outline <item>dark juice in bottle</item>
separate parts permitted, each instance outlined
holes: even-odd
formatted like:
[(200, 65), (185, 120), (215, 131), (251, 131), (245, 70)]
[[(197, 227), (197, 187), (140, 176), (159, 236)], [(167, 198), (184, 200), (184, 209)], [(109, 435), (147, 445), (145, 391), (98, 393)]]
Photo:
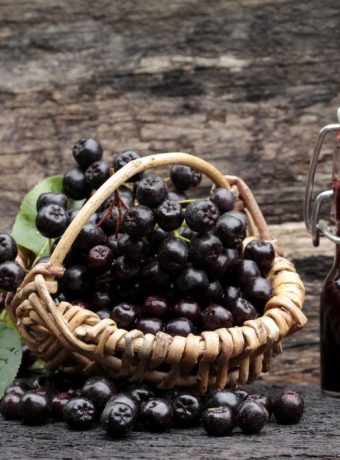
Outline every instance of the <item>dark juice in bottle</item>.
[[(340, 397), (340, 246), (337, 244), (335, 248), (335, 256), (333, 266), (327, 277), (321, 294), (320, 313), (320, 321), (321, 385), (322, 391), (326, 394), (334, 397)], [(334, 215), (336, 223), (336, 235), (340, 237), (340, 182), (335, 174), (333, 182)]]

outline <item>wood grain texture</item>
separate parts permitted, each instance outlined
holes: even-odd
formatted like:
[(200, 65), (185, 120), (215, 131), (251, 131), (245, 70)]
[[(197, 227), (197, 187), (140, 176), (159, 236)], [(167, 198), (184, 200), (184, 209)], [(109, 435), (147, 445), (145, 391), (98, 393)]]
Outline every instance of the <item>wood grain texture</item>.
[[(301, 219), (304, 180), (311, 150), (319, 128), (326, 123), (335, 121), (335, 110), (340, 101), (338, 44), (340, 36), (340, 14), (337, 0), (236, 0), (180, 0), (114, 1), (20, 0), (1, 0), (0, 5), (0, 132), (1, 173), (0, 179), (2, 227), (9, 228), (23, 194), (43, 176), (60, 172), (72, 163), (70, 147), (81, 136), (97, 135), (105, 147), (107, 159), (122, 149), (135, 148), (143, 154), (179, 150), (203, 156), (226, 173), (240, 175), (252, 186), (268, 220), (277, 223)], [(329, 149), (325, 150), (320, 167), (320, 181), (324, 187), (329, 177)]]

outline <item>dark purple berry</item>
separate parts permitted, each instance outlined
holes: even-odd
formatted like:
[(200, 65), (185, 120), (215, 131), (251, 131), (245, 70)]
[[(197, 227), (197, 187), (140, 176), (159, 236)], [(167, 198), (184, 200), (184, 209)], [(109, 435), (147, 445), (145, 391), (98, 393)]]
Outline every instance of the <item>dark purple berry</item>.
[(227, 286), (224, 291), (224, 305), (225, 305), (227, 309), (233, 308), (236, 304), (238, 299), (240, 296), (240, 288), (232, 286)]
[[(120, 153), (114, 157), (113, 162), (113, 167), (115, 172), (119, 170), (125, 166), (128, 163), (136, 159), (140, 158), (140, 156), (137, 152), (131, 151), (128, 150)], [(142, 173), (138, 173), (126, 181), (129, 182), (135, 182), (140, 180), (142, 176)]]
[(233, 209), (236, 202), (236, 196), (229, 190), (222, 188), (217, 188), (211, 193), (210, 198), (210, 200), (217, 206), (221, 214), (232, 210)]
[(187, 427), (197, 425), (199, 422), (203, 409), (202, 399), (198, 396), (188, 393), (183, 393), (178, 395), (173, 399), (172, 404), (174, 413), (175, 423), (181, 427)]
[(248, 396), (248, 391), (243, 388), (237, 388), (233, 390), (235, 394), (239, 397), (241, 402), (245, 400)]
[(161, 227), (156, 227), (148, 236), (148, 240), (150, 244), (150, 252), (151, 254), (155, 254), (158, 250), (160, 244), (166, 239), (173, 236), (171, 232), (167, 232), (160, 228)]
[(68, 200), (66, 196), (62, 193), (54, 192), (46, 192), (48, 193), (44, 193), (40, 194), (37, 200), (36, 205), (36, 210), (38, 211), (43, 207), (47, 205), (54, 204), (59, 206), (67, 210), (68, 206)]
[(136, 420), (136, 416), (132, 408), (128, 405), (121, 402), (117, 402), (111, 404), (107, 415), (103, 421), (102, 425), (108, 435), (113, 438), (122, 438), (127, 436), (133, 428)]
[(220, 305), (216, 304), (212, 304), (202, 312), (203, 330), (209, 330), (213, 331), (220, 328), (227, 328), (232, 327), (233, 323), (233, 318), (231, 313), (227, 309)]
[(26, 383), (21, 380), (17, 379), (15, 379), (11, 384), (6, 387), (4, 394), (5, 395), (12, 393), (15, 393), (21, 396), (29, 390), (30, 390), (30, 386)]
[(184, 242), (178, 239), (173, 237), (164, 240), (160, 245), (158, 251), (158, 259), (161, 269), (171, 272), (175, 272), (182, 269), (186, 266), (189, 256), (189, 250), (188, 245)]
[(235, 326), (242, 326), (244, 322), (250, 320), (258, 318), (258, 313), (252, 304), (243, 298), (239, 297), (234, 304), (228, 304), (228, 309), (232, 314)]
[(2, 416), (6, 419), (10, 419), (10, 420), (19, 418), (19, 405), (22, 395), (19, 394), (15, 392), (10, 392), (12, 393), (5, 394), (0, 404), (0, 412)]
[(130, 384), (127, 388), (128, 394), (130, 395), (140, 404), (147, 402), (147, 401), (155, 396), (155, 395), (154, 391), (152, 387), (146, 384)]
[(23, 395), (20, 400), (18, 410), (20, 418), (25, 424), (36, 425), (45, 423), (48, 417), (50, 410), (50, 402), (49, 398), (45, 395), (41, 393), (33, 391), (29, 391)]
[(204, 294), (204, 301), (210, 303), (219, 303), (224, 304), (224, 293), (222, 285), (220, 281), (217, 280), (215, 281), (210, 282)]
[(96, 410), (93, 402), (85, 398), (81, 397), (76, 397), (69, 400), (69, 402), (65, 406), (63, 410), (63, 418), (70, 428), (78, 430), (82, 430), (90, 428), (94, 422), (96, 417)]
[(181, 225), (184, 219), (184, 213), (181, 205), (175, 201), (167, 199), (155, 210), (156, 216), (156, 221), (160, 228), (166, 231), (172, 231), (178, 229)]
[(189, 228), (194, 231), (199, 233), (203, 233), (207, 232), (213, 228), (217, 221), (219, 217), (219, 213), (218, 209), (214, 203), (209, 200), (198, 200), (193, 202), (188, 205), (185, 211), (185, 220)]
[(277, 395), (273, 402), (272, 407), (273, 412), (276, 419), (279, 423), (284, 424), (295, 424), (299, 422), (302, 417), (304, 409), (304, 401), (302, 397), (299, 393), (292, 391), (287, 391), (281, 393)]
[(264, 394), (260, 393), (255, 393), (253, 394), (248, 394), (245, 399), (248, 401), (254, 401), (259, 404), (263, 405), (268, 412), (269, 416), (269, 418), (272, 412), (272, 403), (269, 397)]
[(246, 399), (241, 405), (238, 409), (237, 414), (237, 423), (244, 433), (249, 434), (254, 434), (259, 433), (267, 422), (268, 422), (269, 416), (268, 412), (263, 405), (251, 400), (249, 401)]
[(134, 396), (131, 392), (122, 392), (114, 395), (109, 399), (102, 413), (101, 418), (101, 422), (104, 423), (106, 419), (109, 414), (111, 405), (114, 404), (118, 403), (122, 403), (127, 405), (132, 409), (134, 414), (137, 415), (139, 412), (139, 402), (138, 398)]
[(186, 196), (185, 192), (177, 190), (172, 190), (168, 191), (167, 199), (173, 201), (183, 201), (188, 199), (187, 194)]
[(213, 407), (208, 409), (203, 413), (202, 420), (202, 425), (207, 434), (211, 436), (225, 436), (231, 434), (232, 431), (235, 425), (235, 419), (233, 411), (228, 407)]
[(117, 248), (118, 252), (123, 255), (129, 260), (138, 262), (144, 260), (148, 254), (149, 250), (149, 241), (145, 238), (134, 238), (126, 234), (124, 234), (119, 238)]
[(190, 242), (190, 248), (189, 252), (191, 261), (198, 266), (204, 267), (208, 267), (214, 263), (216, 259), (222, 251), (223, 247), (221, 241), (214, 235), (210, 233), (206, 233), (204, 234), (199, 234), (193, 237)]
[(95, 246), (99, 245), (106, 244), (107, 240), (107, 237), (104, 232), (101, 228), (92, 223), (88, 223), (80, 230), (79, 234), (74, 243), (76, 247), (83, 250), (87, 252), (88, 251)]
[(226, 251), (227, 250), (223, 250), (223, 252), (222, 252), (213, 259), (209, 261), (209, 263), (206, 268), (208, 273), (212, 280), (213, 279), (220, 279), (225, 275), (227, 271), (234, 259), (229, 256)]
[(151, 259), (144, 262), (142, 269), (141, 276), (142, 282), (148, 287), (157, 291), (166, 287), (170, 284), (170, 274), (167, 272), (161, 269), (158, 259)]
[(173, 165), (170, 169), (170, 176), (171, 180), (175, 187), (179, 191), (184, 191), (197, 186), (201, 183), (202, 175), (200, 171), (195, 170), (189, 166), (183, 165)]
[(152, 295), (147, 297), (144, 303), (144, 308), (145, 314), (149, 316), (150, 317), (154, 317), (158, 318), (163, 319), (168, 316), (169, 310), (170, 307), (168, 302), (163, 296), (159, 295)]
[(216, 236), (220, 239), (223, 245), (227, 248), (241, 248), (242, 242), (246, 236), (247, 227), (246, 223), (242, 221), (238, 218), (231, 214), (234, 211), (230, 211), (221, 215), (218, 220), (214, 228), (214, 232)]
[(101, 160), (103, 155), (103, 150), (101, 146), (98, 141), (92, 138), (82, 138), (74, 145), (72, 151), (74, 158), (79, 165), (82, 169), (86, 169), (93, 163)]
[(111, 313), (111, 318), (116, 322), (118, 327), (120, 328), (129, 330), (135, 327), (136, 320), (141, 316), (141, 308), (136, 305), (128, 303), (120, 303), (114, 307)]
[(38, 211), (35, 222), (37, 228), (40, 233), (47, 238), (58, 238), (63, 234), (67, 227), (69, 223), (69, 217), (68, 213), (65, 209), (60, 206), (56, 204), (50, 204), (43, 207)]
[(92, 310), (97, 311), (105, 309), (109, 309), (112, 308), (113, 300), (112, 296), (108, 290), (102, 289), (104, 290), (97, 290), (93, 295), (90, 302)]
[(85, 180), (88, 186), (94, 189), (98, 189), (110, 176), (110, 169), (109, 165), (104, 162), (98, 161), (93, 163), (86, 169), (85, 174)]
[(219, 407), (228, 407), (234, 411), (236, 411), (240, 404), (241, 404), (241, 400), (239, 396), (234, 392), (230, 390), (225, 389), (223, 390), (216, 390), (211, 393), (208, 397), (206, 404), (206, 408)]
[(148, 429), (152, 431), (164, 431), (171, 427), (173, 423), (173, 410), (170, 402), (165, 399), (159, 398), (152, 398), (141, 408), (141, 412), (140, 416), (143, 421)]
[(140, 265), (128, 260), (123, 256), (121, 256), (114, 260), (111, 268), (111, 272), (114, 280), (120, 282), (124, 282), (124, 283), (133, 281), (137, 279), (140, 272)]
[(82, 295), (87, 292), (91, 291), (94, 283), (93, 276), (85, 265), (75, 265), (66, 269), (66, 270), (60, 282), (61, 291), (67, 296), (69, 296), (74, 299)]
[(143, 318), (139, 319), (136, 323), (135, 328), (139, 330), (145, 334), (149, 333), (155, 335), (159, 332), (163, 330), (163, 321), (158, 318), (154, 318), (150, 317), (152, 318)]
[(23, 344), (22, 347), (22, 358), (20, 366), (19, 373), (23, 371), (24, 370), (28, 369), (36, 362), (37, 358), (37, 357), (28, 346), (27, 344)]
[(74, 200), (81, 200), (89, 197), (90, 193), (91, 193), (91, 189), (88, 185), (85, 179), (85, 175), (81, 168), (77, 167), (73, 167), (68, 170), (64, 175), (63, 182), (63, 190), (66, 195), (70, 198)]
[(264, 276), (268, 273), (272, 266), (273, 262), (275, 258), (275, 251), (273, 246), (270, 242), (261, 240), (251, 240), (247, 245), (244, 250), (244, 258), (254, 260), (258, 265), (261, 272), (262, 276)]
[(7, 261), (0, 264), (0, 289), (7, 291), (14, 292), (19, 286), (23, 280), (25, 276), (25, 272), (21, 266), (17, 262), (13, 261)]
[(108, 237), (106, 243), (110, 248), (111, 249), (114, 256), (115, 257), (117, 257), (121, 255), (118, 249), (118, 243), (119, 239), (123, 236), (120, 234), (113, 234), (109, 236)]
[(155, 215), (153, 211), (149, 208), (145, 206), (140, 205), (138, 206), (134, 206), (129, 208), (125, 213), (122, 220), (122, 227), (123, 231), (133, 237), (144, 237), (151, 233), (155, 225)]
[(98, 412), (101, 412), (109, 399), (116, 393), (116, 389), (111, 381), (103, 377), (90, 377), (85, 383), (82, 389), (82, 395), (86, 398), (93, 402)]
[(102, 273), (108, 270), (111, 266), (113, 259), (113, 255), (112, 251), (109, 246), (103, 245), (97, 245), (90, 249), (87, 259), (87, 263), (90, 269), (97, 273)]
[(161, 177), (152, 173), (150, 173), (145, 175), (140, 181), (137, 187), (136, 193), (136, 197), (139, 203), (139, 204), (153, 208), (157, 207), (163, 202), (167, 195), (167, 187), (165, 183)]
[(241, 259), (234, 262), (231, 267), (230, 272), (230, 279), (234, 285), (241, 286), (241, 287), (245, 284), (249, 282), (249, 279), (254, 278), (260, 276), (260, 272), (258, 266), (254, 261), (246, 259)]
[(171, 320), (165, 324), (164, 328), (164, 332), (172, 336), (177, 336), (187, 337), (190, 333), (194, 333), (194, 328), (193, 324), (189, 319), (182, 317), (183, 318), (178, 318)]
[(262, 313), (267, 302), (269, 301), (273, 294), (273, 287), (271, 281), (260, 277), (257, 277), (249, 279), (244, 283), (243, 282), (242, 290), (244, 297), (248, 300)]
[(101, 309), (96, 312), (100, 319), (106, 319), (110, 318), (111, 314), (110, 310), (108, 309)]
[(66, 392), (62, 392), (64, 393), (59, 393), (55, 395), (52, 399), (51, 404), (51, 417), (55, 419), (56, 420), (62, 420), (63, 418), (63, 411), (65, 406), (69, 401), (72, 397), (70, 393)]
[(203, 294), (207, 288), (209, 284), (209, 280), (207, 275), (205, 271), (192, 267), (188, 267), (181, 271), (176, 279), (176, 288), (183, 294), (190, 297), (192, 296), (194, 297), (199, 296)]
[(175, 318), (184, 317), (195, 323), (199, 322), (201, 318), (201, 310), (199, 304), (195, 300), (189, 299), (179, 299), (174, 305), (171, 310), (171, 315)]

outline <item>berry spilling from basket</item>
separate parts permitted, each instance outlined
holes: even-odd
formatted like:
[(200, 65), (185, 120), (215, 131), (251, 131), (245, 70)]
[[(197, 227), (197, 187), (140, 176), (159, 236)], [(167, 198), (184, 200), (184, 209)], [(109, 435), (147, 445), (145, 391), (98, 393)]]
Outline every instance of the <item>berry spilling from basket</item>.
[(280, 424), (297, 424), (303, 415), (304, 404), (302, 396), (294, 391), (288, 391), (278, 394), (273, 400), (263, 393), (250, 393), (242, 388), (231, 390), (216, 390), (203, 396), (187, 390), (157, 390), (147, 385), (129, 385), (119, 389), (109, 380), (103, 377), (93, 377), (80, 379), (78, 375), (67, 375), (59, 373), (53, 373), (40, 376), (28, 384), (20, 379), (15, 380), (6, 390), (0, 406), (0, 411), (4, 419), (13, 420), (20, 420), (25, 424), (33, 425), (44, 424), (50, 421), (64, 421), (72, 430), (82, 430), (94, 427), (99, 423), (110, 438), (124, 438), (133, 430), (163, 432), (173, 427), (186, 428), (201, 425), (209, 436), (222, 436), (231, 435), (233, 431), (241, 431), (246, 434), (255, 434), (260, 432), (270, 419), (272, 404), (274, 417)]

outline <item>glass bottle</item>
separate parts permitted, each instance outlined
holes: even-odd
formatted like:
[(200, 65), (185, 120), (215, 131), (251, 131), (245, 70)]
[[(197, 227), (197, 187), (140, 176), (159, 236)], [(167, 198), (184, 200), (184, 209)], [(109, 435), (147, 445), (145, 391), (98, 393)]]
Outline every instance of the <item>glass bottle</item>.
[[(320, 350), (321, 372), (321, 390), (325, 395), (340, 398), (340, 173), (340, 124), (331, 124), (321, 129), (314, 151), (309, 171), (306, 187), (304, 217), (307, 229), (312, 233), (314, 246), (318, 246), (320, 236), (325, 236), (335, 243), (335, 253), (333, 265), (324, 283), (320, 298)], [(314, 178), (320, 153), (325, 139), (329, 133), (336, 139), (333, 160), (333, 168), (332, 189), (320, 193), (312, 204)], [(332, 209), (331, 219), (334, 223), (334, 230), (328, 225), (319, 220), (320, 211), (324, 202), (331, 199)]]

